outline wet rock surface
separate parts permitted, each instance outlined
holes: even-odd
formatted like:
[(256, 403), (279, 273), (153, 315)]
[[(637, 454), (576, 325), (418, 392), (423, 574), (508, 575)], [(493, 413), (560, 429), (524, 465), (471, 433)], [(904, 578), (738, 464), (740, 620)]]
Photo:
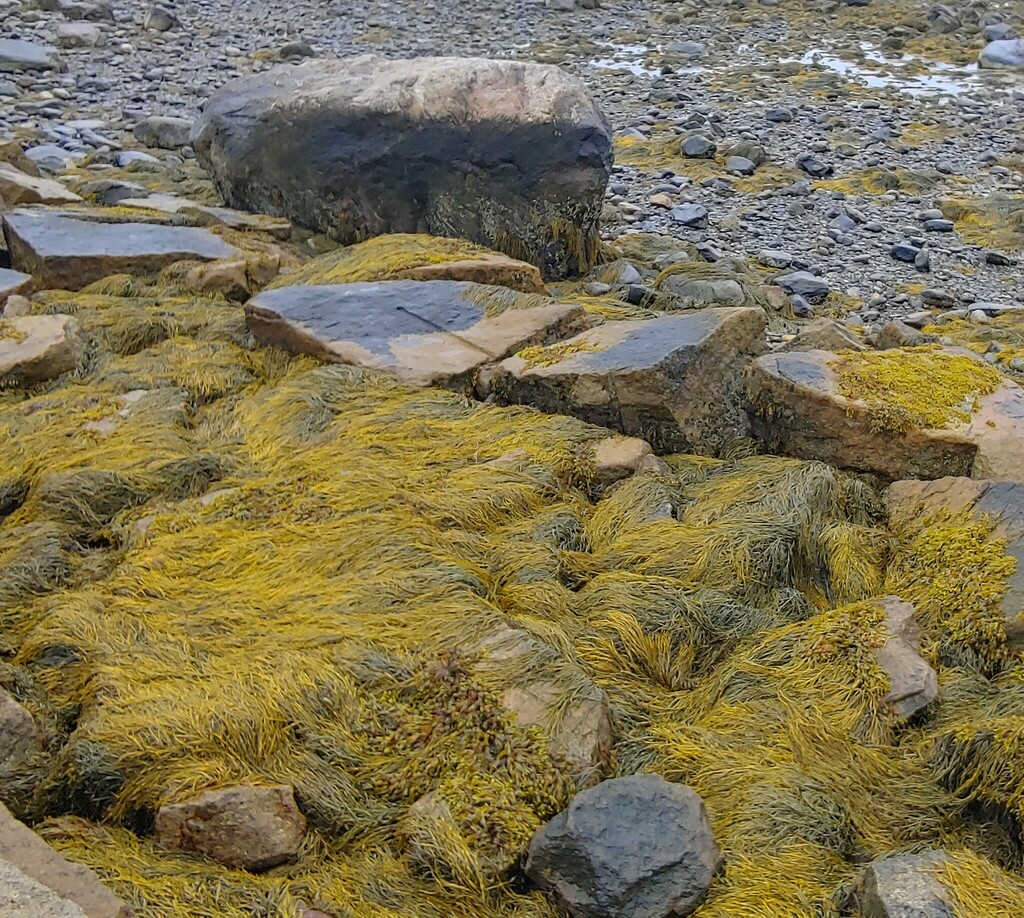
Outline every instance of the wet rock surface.
[(722, 860), (709, 825), (702, 800), (691, 788), (668, 782), (657, 776), (634, 776), (609, 780), (576, 796), (567, 811), (557, 816), (532, 839), (526, 873), (545, 887), (551, 888), (559, 904), (575, 918), (599, 918), (612, 914), (633, 918), (664, 918), (690, 915), (700, 904)]
[(453, 281), (388, 281), (322, 286), (290, 286), (261, 293), (246, 304), (247, 321), (259, 341), (337, 362), (385, 370), (418, 385), (440, 384), (466, 389), (475, 370), (522, 348), (555, 340), (587, 324), (581, 308), (547, 299), (526, 299), (524, 308), (513, 308), (489, 316), (485, 303), (500, 289)]

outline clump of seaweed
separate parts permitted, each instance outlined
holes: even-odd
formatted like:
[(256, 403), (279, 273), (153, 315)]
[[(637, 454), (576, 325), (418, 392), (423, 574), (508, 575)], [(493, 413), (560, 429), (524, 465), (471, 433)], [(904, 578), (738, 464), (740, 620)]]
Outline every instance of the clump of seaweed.
[(867, 404), (873, 429), (893, 433), (901, 433), (914, 428), (944, 428), (955, 422), (967, 422), (982, 396), (993, 393), (1003, 382), (995, 369), (967, 355), (944, 352), (938, 349), (914, 348), (845, 354), (833, 364), (838, 373), (838, 392), (844, 396)]

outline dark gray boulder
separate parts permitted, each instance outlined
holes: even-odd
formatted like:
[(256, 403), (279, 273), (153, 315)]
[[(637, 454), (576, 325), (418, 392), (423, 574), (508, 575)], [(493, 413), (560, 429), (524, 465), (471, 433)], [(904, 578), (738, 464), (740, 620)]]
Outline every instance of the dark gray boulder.
[(287, 217), (348, 244), (382, 233), (422, 232), (470, 239), (537, 265), (548, 278), (575, 275), (588, 270), (597, 258), (599, 217), (612, 162), (610, 126), (579, 80), (553, 66), (500, 60), (440, 58), (393, 60), (363, 56), (344, 60), (318, 60), (232, 81), (214, 94), (198, 124), (194, 147), (230, 207)]
[(538, 831), (531, 842), (526, 872), (537, 883), (551, 892), (558, 904), (576, 918), (685, 918), (702, 903), (714, 876), (723, 863), (700, 796), (690, 788), (653, 775), (636, 775), (607, 781), (577, 795), (567, 809)]
[(948, 858), (943, 850), (933, 850), (911, 855), (880, 858), (865, 869), (856, 894), (857, 904), (865, 918), (955, 918), (950, 896), (937, 874)]

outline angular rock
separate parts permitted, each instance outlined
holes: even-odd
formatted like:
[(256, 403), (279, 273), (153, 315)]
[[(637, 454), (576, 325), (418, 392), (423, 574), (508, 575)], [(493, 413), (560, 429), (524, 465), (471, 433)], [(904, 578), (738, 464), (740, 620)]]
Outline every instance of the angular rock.
[[(886, 324), (874, 335), (873, 342), (875, 347), (882, 350), (903, 347), (916, 347), (936, 342), (936, 337), (922, 332), (901, 321), (896, 320)], [(826, 348), (834, 350), (836, 348)]]
[(74, 369), (78, 361), (82, 344), (78, 324), (74, 317), (66, 315), (0, 317), (0, 381), (7, 385), (26, 385), (51, 379)]
[[(871, 408), (861, 400), (847, 398), (839, 393), (839, 381), (843, 358), (829, 351), (772, 353), (752, 362), (746, 383), (746, 394), (754, 431), (769, 452), (830, 463), (837, 467), (873, 473), (891, 481), (904, 478), (930, 479), (953, 475), (1024, 480), (1024, 453), (1019, 446), (1024, 435), (1024, 390), (1007, 379), (993, 393), (980, 396), (968, 422), (953, 422), (941, 429), (912, 428), (896, 435), (877, 424)], [(946, 353), (977, 357), (960, 349), (947, 349)]]
[(774, 278), (773, 283), (781, 287), (792, 295), (798, 295), (804, 298), (808, 303), (819, 304), (826, 299), (831, 290), (830, 285), (823, 279), (806, 271), (796, 271)]
[(1024, 38), (991, 41), (979, 54), (979, 66), (983, 68), (998, 69), (1024, 70)]
[(862, 914), (867, 918), (956, 918), (951, 897), (936, 873), (946, 863), (947, 855), (942, 850), (931, 850), (916, 854), (882, 858), (871, 863), (865, 870), (854, 896)]
[(708, 279), (692, 277), (681, 273), (669, 275), (660, 284), (661, 289), (685, 300), (687, 305), (728, 306), (741, 306), (749, 304), (748, 292), (740, 282), (731, 278)]
[(502, 362), (496, 370), (492, 388), (500, 402), (531, 405), (549, 413), (568, 414), (648, 440), (657, 452), (714, 452), (730, 439), (743, 435), (747, 430), (736, 392), (743, 369), (753, 357), (763, 352), (766, 317), (761, 309), (739, 307), (709, 309), (641, 321), (613, 321), (546, 349), (518, 354)]
[(708, 210), (701, 204), (687, 203), (674, 206), (670, 213), (672, 220), (676, 223), (689, 228), (706, 229), (708, 225)]
[(2, 313), (8, 298), (14, 295), (28, 295), (32, 289), (32, 279), (30, 275), (8, 269), (0, 268), (0, 313)]
[(681, 145), (681, 151), (684, 156), (690, 158), (705, 158), (710, 159), (714, 157), (717, 150), (717, 145), (712, 141), (700, 134), (694, 134), (684, 140)]
[[(565, 757), (580, 787), (600, 781), (610, 763), (612, 744), (612, 730), (609, 706), (606, 694), (576, 666), (562, 660), (555, 650), (517, 629), (503, 628), (489, 634), (472, 646), (483, 657), (475, 666), (476, 673), (486, 682), (489, 676), (499, 676), (502, 702), (513, 713), (520, 724), (539, 727), (548, 735), (550, 750)], [(573, 699), (570, 705), (564, 704), (568, 695)]]
[(670, 783), (656, 775), (638, 775), (608, 780), (577, 795), (566, 810), (537, 832), (531, 843), (525, 873), (549, 891), (559, 905), (576, 918), (683, 918), (698, 909), (723, 861), (714, 839), (702, 800), (690, 787)]
[(82, 21), (63, 23), (57, 28), (57, 42), (60, 47), (68, 49), (98, 47), (104, 43), (104, 34), (101, 28), (94, 23)]
[(193, 124), (191, 120), (176, 117), (156, 116), (151, 116), (144, 119), (134, 127), (133, 134), (139, 142), (148, 146), (171, 150), (177, 150), (190, 143)]
[(934, 481), (897, 481), (886, 490), (886, 500), (890, 517), (894, 522), (913, 520), (943, 510), (953, 514), (965, 512), (976, 518), (985, 518), (993, 523), (992, 537), (1006, 540), (1006, 553), (1016, 560), (1016, 570), (1008, 579), (1002, 603), (1008, 641), (1016, 647), (1024, 646), (1024, 483), (1013, 481), (991, 481), (948, 476)]
[(138, 276), (154, 273), (179, 260), (206, 261), (237, 256), (238, 251), (205, 229), (132, 223), (112, 224), (96, 223), (40, 212), (22, 210), (3, 215), (5, 234), (14, 268), (32, 275), (42, 287), (77, 290), (96, 280), (118, 273), (126, 273)]
[(232, 868), (262, 871), (286, 862), (297, 854), (305, 837), (307, 821), (296, 805), (292, 788), (286, 785), (264, 786), (235, 785), (208, 791), (186, 801), (161, 806), (156, 815), (155, 829), (160, 844), (168, 848), (198, 853)]
[(644, 461), (653, 456), (653, 450), (646, 441), (638, 438), (616, 436), (598, 440), (594, 447), (595, 481), (599, 486), (605, 487), (617, 481), (630, 476), (643, 467)]
[[(40, 911), (37, 918), (79, 918), (83, 915), (93, 918), (133, 918), (134, 912), (112, 892), (104, 886), (91, 870), (66, 859), (29, 828), (17, 819), (0, 803), (0, 866), (8, 865), (11, 869), (7, 883), (0, 874), (0, 890), (10, 891), (15, 870), (51, 891), (56, 900), (50, 898), (44, 908), (52, 904), (66, 910), (66, 916), (56, 911)], [(18, 911), (9, 913), (12, 917), (29, 918), (31, 912)], [(9, 914), (4, 911), (3, 894), (0, 891), (0, 914)]]
[(245, 304), (248, 325), (260, 342), (327, 360), (383, 370), (416, 385), (442, 385), (470, 393), (475, 371), (524, 347), (542, 344), (578, 332), (588, 324), (580, 306), (529, 298), (527, 308), (510, 308), (489, 318), (483, 303), (517, 297), (502, 289), (452, 281), (396, 281), (285, 287), (265, 291)]
[(895, 714), (904, 718), (910, 717), (927, 707), (938, 695), (937, 673), (920, 655), (921, 632), (915, 620), (915, 610), (912, 604), (905, 602), (894, 596), (885, 596), (877, 602), (884, 612), (886, 628), (889, 635), (884, 645), (874, 651), (877, 663), (890, 679), (890, 690), (883, 700)]
[(802, 327), (792, 339), (777, 350), (781, 352), (797, 352), (817, 350), (837, 351), (844, 350), (862, 351), (866, 349), (866, 345), (854, 332), (840, 322), (822, 317), (813, 321)]
[(0, 38), (0, 72), (9, 72), (47, 70), (60, 70), (60, 61), (55, 49), (23, 40), (6, 38)]
[(144, 17), (143, 26), (144, 30), (162, 32), (168, 31), (178, 25), (178, 21), (175, 15), (169, 10), (156, 4), (152, 4)]
[(35, 721), (30, 712), (7, 693), (0, 688), (0, 764), (12, 759), (22, 757), (40, 747), (41, 741)]
[(422, 232), (466, 238), (537, 265), (548, 278), (584, 273), (595, 263), (599, 241), (598, 222), (612, 162), (610, 126), (578, 80), (553, 66), (483, 59), (426, 58), (387, 61), (370, 55), (341, 61), (316, 61), (232, 81), (212, 96), (197, 127), (196, 150), (230, 207), (281, 215), (347, 243), (388, 232)]
[(63, 204), (79, 202), (81, 198), (67, 189), (58, 181), (28, 175), (12, 165), (0, 161), (0, 196), (7, 206), (12, 207), (29, 204)]

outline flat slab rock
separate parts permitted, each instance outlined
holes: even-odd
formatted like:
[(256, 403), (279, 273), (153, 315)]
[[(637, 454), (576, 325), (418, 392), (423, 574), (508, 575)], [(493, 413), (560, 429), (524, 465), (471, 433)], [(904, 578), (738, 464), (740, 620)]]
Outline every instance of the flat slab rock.
[(712, 452), (747, 430), (737, 393), (742, 374), (749, 361), (764, 351), (765, 314), (759, 308), (713, 308), (642, 321), (610, 322), (546, 349), (543, 353), (518, 354), (500, 363), (490, 383), (499, 401), (532, 405), (546, 412), (568, 414), (645, 439), (659, 452)]
[(30, 175), (8, 163), (0, 162), (0, 198), (10, 207), (31, 204), (66, 204), (82, 201), (81, 197), (65, 188), (59, 181)]
[[(954, 422), (944, 429), (914, 429), (898, 434), (872, 428), (870, 408), (861, 401), (847, 398), (839, 394), (839, 374), (833, 365), (842, 359), (833, 352), (815, 350), (765, 355), (752, 363), (745, 388), (755, 433), (769, 451), (798, 458), (823, 461), (840, 468), (872, 473), (889, 480), (941, 478), (948, 475), (1024, 480), (1024, 390), (1008, 379), (992, 394), (981, 396), (968, 424)], [(969, 352), (951, 348), (949, 352), (977, 357)]]
[(491, 318), (474, 299), (496, 289), (457, 281), (384, 281), (322, 286), (297, 286), (265, 291), (245, 304), (248, 325), (260, 342), (300, 353), (307, 353), (324, 360), (386, 371), (414, 385), (442, 385), (469, 391), (475, 370), (528, 345), (545, 343), (576, 332), (587, 325), (582, 307), (543, 299), (543, 305), (508, 310)]
[(50, 47), (19, 39), (0, 38), (0, 72), (11, 72), (40, 70), (59, 69), (60, 65), (56, 50)]
[(904, 519), (912, 520), (944, 510), (956, 515), (964, 511), (975, 517), (985, 517), (994, 523), (992, 537), (1006, 540), (1006, 553), (1018, 561), (1016, 569), (1007, 582), (1007, 589), (1002, 602), (1008, 640), (1017, 647), (1024, 646), (1024, 483), (1015, 481), (988, 481), (959, 477), (949, 477), (931, 481), (898, 481), (889, 486), (885, 494), (890, 516), (895, 522)]
[(137, 223), (106, 224), (53, 215), (42, 211), (18, 210), (3, 216), (5, 234), (14, 268), (32, 275), (42, 287), (76, 290), (109, 275), (123, 273), (139, 276), (153, 273), (181, 259), (206, 261), (237, 256), (240, 252), (204, 228), (176, 227)]
[[(133, 918), (134, 912), (100, 881), (94, 873), (86, 867), (68, 861), (0, 804), (0, 915), (46, 918), (78, 918), (81, 914), (93, 918)], [(5, 895), (10, 897), (22, 911), (5, 911)]]

